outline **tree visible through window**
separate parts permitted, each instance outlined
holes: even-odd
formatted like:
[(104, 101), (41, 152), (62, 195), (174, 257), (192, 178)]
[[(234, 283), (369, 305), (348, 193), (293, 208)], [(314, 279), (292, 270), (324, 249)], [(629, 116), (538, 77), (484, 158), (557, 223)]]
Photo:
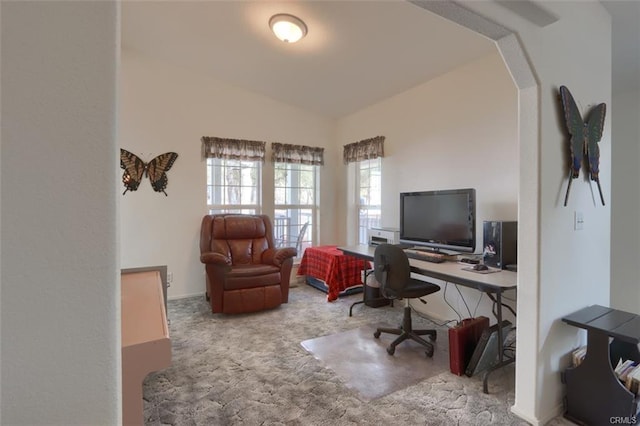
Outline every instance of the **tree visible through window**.
[(241, 160), (214, 158), (207, 158), (207, 201), (209, 214), (230, 213), (257, 214), (261, 212), (261, 162)]
[(381, 223), (381, 157), (373, 159), (360, 161), (356, 162), (356, 178), (358, 201), (357, 199), (358, 215), (358, 240), (359, 244), (367, 244), (367, 230), (373, 227), (379, 227)]
[[(277, 244), (281, 246), (297, 247), (299, 259), (306, 248), (312, 245), (313, 241), (314, 220), (318, 207), (317, 187), (319, 166), (303, 164), (276, 162), (274, 166), (274, 191), (275, 201), (274, 232)], [(304, 231), (304, 235), (300, 234)]]

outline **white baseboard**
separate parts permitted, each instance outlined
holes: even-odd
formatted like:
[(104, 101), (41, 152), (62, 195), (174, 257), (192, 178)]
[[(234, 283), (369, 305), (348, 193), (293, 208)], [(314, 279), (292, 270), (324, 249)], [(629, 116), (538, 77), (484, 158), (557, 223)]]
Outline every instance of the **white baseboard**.
[(565, 411), (564, 406), (564, 405), (561, 401), (555, 408), (548, 413), (540, 420), (540, 425), (544, 425), (551, 421), (552, 419), (563, 415)]
[(205, 298), (205, 293), (203, 290), (202, 292), (187, 294), (180, 295), (178, 296), (174, 296), (168, 297), (168, 300), (176, 300), (190, 298), (201, 296), (203, 298)]
[(541, 426), (545, 424), (547, 422), (542, 422), (538, 419), (534, 417), (532, 417), (524, 413), (517, 409), (514, 404), (514, 406), (511, 406), (510, 411), (517, 416), (522, 419), (534, 426)]
[(517, 416), (528, 422), (534, 426), (541, 426), (545, 425), (555, 418), (563, 415), (564, 411), (564, 407), (561, 401), (558, 405), (557, 405), (544, 416), (541, 418), (533, 417), (523, 412), (516, 407), (516, 405), (511, 406), (510, 411)]

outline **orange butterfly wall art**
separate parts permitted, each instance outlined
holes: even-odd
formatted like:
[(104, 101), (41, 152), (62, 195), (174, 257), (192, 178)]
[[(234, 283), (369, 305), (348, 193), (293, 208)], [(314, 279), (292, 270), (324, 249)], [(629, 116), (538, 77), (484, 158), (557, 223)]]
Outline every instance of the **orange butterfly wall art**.
[(571, 159), (569, 181), (565, 197), (564, 206), (567, 205), (571, 183), (574, 179), (578, 177), (582, 165), (583, 157), (587, 159), (587, 164), (591, 180), (596, 182), (599, 192), (601, 201), (603, 206), (605, 205), (599, 178), (599, 148), (598, 143), (602, 137), (607, 104), (601, 103), (595, 106), (589, 113), (586, 121), (584, 121), (573, 97), (567, 87), (561, 86), (559, 89), (562, 102), (567, 130), (570, 136), (570, 153)]
[(136, 155), (126, 150), (120, 149), (120, 166), (124, 171), (122, 180), (126, 188), (123, 195), (128, 191), (136, 191), (145, 175), (149, 178), (152, 188), (157, 192), (161, 192), (167, 195), (165, 191), (168, 183), (168, 179), (166, 172), (170, 170), (178, 155), (176, 152), (168, 152), (157, 156), (147, 163), (146, 163)]

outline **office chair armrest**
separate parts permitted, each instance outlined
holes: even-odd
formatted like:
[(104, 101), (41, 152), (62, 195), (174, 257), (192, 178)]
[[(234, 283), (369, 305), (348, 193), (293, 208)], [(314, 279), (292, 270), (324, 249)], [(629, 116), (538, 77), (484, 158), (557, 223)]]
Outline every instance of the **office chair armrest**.
[(271, 248), (264, 251), (262, 257), (262, 263), (267, 264), (272, 264), (279, 267), (284, 262), (288, 259), (296, 256), (297, 252), (294, 248), (290, 247), (283, 248)]
[(220, 265), (224, 265), (231, 266), (232, 262), (230, 258), (219, 253), (211, 252), (206, 252), (201, 254), (200, 259), (201, 263), (207, 264)]

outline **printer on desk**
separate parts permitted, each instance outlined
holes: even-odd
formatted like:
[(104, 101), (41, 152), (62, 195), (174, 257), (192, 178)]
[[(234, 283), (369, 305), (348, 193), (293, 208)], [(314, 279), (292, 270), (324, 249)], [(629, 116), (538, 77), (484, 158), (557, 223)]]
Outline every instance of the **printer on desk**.
[(368, 238), (367, 238), (369, 246), (376, 246), (380, 244), (399, 244), (399, 229), (395, 228), (389, 228), (376, 227), (368, 229)]

